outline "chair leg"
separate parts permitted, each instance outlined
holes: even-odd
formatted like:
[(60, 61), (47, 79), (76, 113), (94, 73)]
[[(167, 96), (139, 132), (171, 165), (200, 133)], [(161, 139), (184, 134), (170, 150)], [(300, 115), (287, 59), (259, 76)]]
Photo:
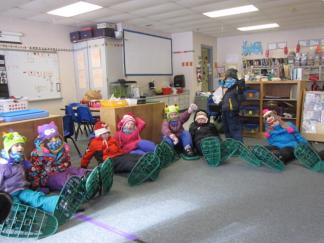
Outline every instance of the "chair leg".
[(87, 138), (89, 135), (88, 134), (87, 125), (85, 124), (83, 124), (84, 130), (86, 134)]
[(75, 135), (75, 140), (77, 141), (78, 136), (79, 132), (79, 131), (81, 128), (81, 124), (78, 124), (78, 125)]
[(74, 137), (67, 137), (71, 139), (77, 151), (80, 158), (82, 158), (82, 155), (74, 139), (72, 138)]

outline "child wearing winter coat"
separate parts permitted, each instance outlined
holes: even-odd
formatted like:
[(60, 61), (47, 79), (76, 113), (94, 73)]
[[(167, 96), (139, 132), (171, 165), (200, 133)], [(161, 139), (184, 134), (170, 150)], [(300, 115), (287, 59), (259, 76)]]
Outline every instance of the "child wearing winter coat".
[(119, 144), (117, 139), (110, 134), (110, 128), (104, 122), (98, 121), (94, 127), (95, 138), (90, 141), (87, 149), (81, 160), (81, 168), (87, 168), (90, 162), (93, 157), (100, 163), (101, 163), (107, 159), (110, 158), (112, 161), (114, 173), (127, 173), (131, 172), (136, 163), (138, 162), (142, 155), (138, 154), (125, 154)]
[(34, 142), (35, 147), (31, 154), (31, 167), (27, 171), (27, 178), (31, 183), (31, 188), (41, 190), (47, 193), (49, 191), (60, 191), (68, 178), (75, 175), (76, 176), (81, 177), (85, 175), (87, 171), (81, 168), (78, 168), (71, 166), (70, 147), (62, 138), (59, 134), (58, 129), (54, 122), (49, 122), (51, 123), (38, 126), (38, 136)]
[(206, 110), (197, 110), (194, 116), (194, 120), (191, 124), (189, 128), (189, 131), (191, 135), (194, 146), (194, 147), (197, 151), (199, 155), (202, 155), (201, 144), (202, 139), (210, 137), (217, 137), (219, 141), (221, 140), (217, 129), (215, 125), (212, 123), (210, 123), (210, 118)]
[(24, 145), (26, 141), (26, 138), (16, 132), (6, 133), (3, 137), (3, 145), (4, 149), (1, 151), (0, 158), (0, 191), (3, 191), (11, 195), (11, 196), (15, 202), (20, 202), (31, 206), (37, 208), (41, 209), (47, 212), (53, 213), (56, 207), (56, 205), (59, 199), (59, 195), (50, 196), (46, 196), (43, 192), (39, 192), (28, 189), (29, 184), (25, 178), (25, 169), (30, 167), (30, 163), (25, 160), (24, 153)]
[(185, 155), (191, 157), (195, 155), (193, 150), (193, 146), (191, 136), (189, 132), (184, 129), (183, 125), (190, 117), (191, 113), (198, 109), (196, 104), (191, 104), (187, 110), (179, 114), (179, 106), (175, 105), (167, 106), (165, 108), (166, 118), (162, 124), (162, 128), (161, 133), (162, 131), (163, 138), (169, 145), (173, 147), (179, 144), (182, 146)]
[(241, 81), (238, 80), (237, 71), (236, 69), (231, 68), (226, 71), (225, 79), (221, 81), (220, 85), (222, 88), (223, 95), (221, 104), (222, 116), (223, 125), (226, 138), (232, 138), (238, 140), (242, 142), (243, 140), (242, 131), (242, 127), (241, 122), (239, 116), (240, 105), (241, 99), (240, 99), (242, 91), (239, 84)]
[(141, 118), (133, 116), (132, 114), (125, 114), (122, 118), (117, 125), (117, 130), (114, 137), (118, 142), (124, 154), (129, 154), (127, 153), (136, 154), (144, 154), (148, 152), (154, 152), (155, 144), (151, 141), (140, 138), (140, 134), (145, 127), (145, 122)]
[(280, 116), (275, 111), (266, 109), (263, 112), (263, 118), (265, 119), (266, 127), (266, 131), (264, 135), (267, 139), (269, 143), (269, 146), (266, 146), (270, 151), (286, 164), (295, 159), (294, 152), (294, 148), (300, 143), (305, 144), (309, 143), (301, 135), (295, 125), (290, 122), (286, 122), (282, 121)]

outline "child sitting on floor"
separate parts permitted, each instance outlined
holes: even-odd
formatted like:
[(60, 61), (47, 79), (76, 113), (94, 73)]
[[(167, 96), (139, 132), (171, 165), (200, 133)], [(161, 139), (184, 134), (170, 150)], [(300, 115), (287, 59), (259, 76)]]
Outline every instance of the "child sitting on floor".
[(210, 123), (210, 118), (208, 114), (205, 110), (199, 110), (195, 113), (194, 120), (189, 127), (189, 131), (191, 135), (194, 146), (200, 156), (201, 155), (203, 154), (201, 148), (201, 143), (204, 138), (211, 137), (217, 137), (219, 142), (221, 140), (217, 129), (215, 125), (212, 123)]
[(176, 145), (180, 144), (182, 147), (186, 156), (191, 157), (195, 156), (193, 149), (192, 141), (190, 133), (184, 129), (183, 125), (190, 117), (191, 113), (198, 109), (196, 104), (191, 104), (187, 110), (179, 114), (179, 106), (176, 105), (166, 106), (165, 110), (166, 116), (166, 120), (164, 120), (162, 124), (162, 128), (161, 133), (162, 131), (163, 138), (169, 145), (173, 147)]
[(71, 166), (70, 155), (70, 147), (62, 138), (59, 134), (58, 129), (54, 122), (49, 122), (51, 123), (38, 126), (38, 136), (34, 142), (35, 147), (31, 154), (31, 168), (27, 170), (27, 178), (31, 183), (31, 188), (41, 190), (47, 193), (49, 191), (60, 191), (68, 178), (74, 175), (80, 177), (84, 176), (88, 170)]
[(33, 191), (27, 188), (29, 184), (25, 178), (25, 169), (30, 167), (30, 163), (24, 159), (24, 145), (27, 139), (16, 132), (7, 133), (3, 137), (3, 145), (4, 149), (1, 151), (0, 158), (0, 191), (4, 191), (8, 193), (12, 196), (14, 201), (20, 202), (43, 210), (50, 213), (54, 212), (57, 203), (59, 198), (60, 197), (56, 195), (52, 196), (46, 196), (43, 192), (39, 192)]
[(263, 112), (263, 116), (265, 120), (266, 126), (266, 131), (264, 134), (267, 139), (269, 143), (269, 146), (266, 146), (270, 151), (282, 161), (286, 164), (295, 159), (294, 152), (294, 148), (300, 143), (304, 144), (308, 143), (301, 135), (296, 127), (290, 122), (286, 122), (282, 121), (280, 116), (275, 111), (266, 109)]
[[(81, 168), (87, 168), (89, 164), (92, 157), (96, 157), (94, 158), (100, 163), (110, 158), (112, 161), (114, 173), (127, 173), (131, 172), (134, 167), (142, 157), (148, 155), (132, 154), (124, 154), (118, 142), (115, 138), (111, 136), (109, 127), (103, 122), (98, 121), (94, 127), (95, 138), (90, 141), (87, 149), (81, 160)], [(150, 168), (148, 168), (149, 175), (151, 173)]]
[(148, 140), (141, 139), (140, 134), (145, 127), (145, 123), (140, 117), (135, 117), (131, 114), (127, 114), (118, 122), (117, 126), (118, 130), (116, 132), (114, 136), (118, 142), (124, 154), (130, 153), (139, 154), (144, 154), (148, 152), (154, 152), (155, 147), (154, 143)]

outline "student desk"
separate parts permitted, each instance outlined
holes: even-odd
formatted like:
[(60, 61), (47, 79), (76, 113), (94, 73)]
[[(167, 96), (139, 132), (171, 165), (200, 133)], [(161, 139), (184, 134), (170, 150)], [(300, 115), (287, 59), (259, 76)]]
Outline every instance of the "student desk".
[(52, 121), (54, 121), (58, 128), (59, 133), (63, 136), (63, 127), (62, 116), (56, 115), (51, 115), (47, 117), (25, 120), (18, 121), (12, 122), (6, 122), (0, 123), (0, 127), (1, 141), (0, 146), (1, 150), (3, 147), (3, 143), (2, 136), (3, 132), (9, 132), (10, 129), (19, 133), (27, 138), (27, 141), (24, 147), (25, 148), (25, 152), (26, 158), (30, 158), (30, 154), (34, 147), (34, 140), (38, 135), (37, 130), (37, 126), (48, 123)]
[(139, 117), (145, 121), (146, 125), (144, 129), (141, 134), (141, 138), (153, 141), (153, 142), (158, 143), (161, 141), (161, 129), (163, 118), (163, 111), (165, 106), (164, 102), (156, 102), (158, 103), (153, 103), (139, 104), (134, 106), (120, 107), (113, 108), (107, 107), (100, 107), (100, 120), (108, 124), (113, 135), (114, 135), (117, 127), (118, 121), (122, 118), (124, 114), (130, 112)]

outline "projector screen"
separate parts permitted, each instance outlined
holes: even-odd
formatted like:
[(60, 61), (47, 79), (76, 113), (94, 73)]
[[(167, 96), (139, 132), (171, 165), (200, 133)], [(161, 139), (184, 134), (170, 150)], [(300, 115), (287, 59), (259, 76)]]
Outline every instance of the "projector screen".
[(166, 75), (173, 76), (172, 61), (172, 42), (171, 38), (169, 38), (143, 33), (127, 30), (123, 30), (124, 38), (123, 37), (124, 62), (125, 76), (140, 76), (153, 75), (157, 76), (161, 75)]

